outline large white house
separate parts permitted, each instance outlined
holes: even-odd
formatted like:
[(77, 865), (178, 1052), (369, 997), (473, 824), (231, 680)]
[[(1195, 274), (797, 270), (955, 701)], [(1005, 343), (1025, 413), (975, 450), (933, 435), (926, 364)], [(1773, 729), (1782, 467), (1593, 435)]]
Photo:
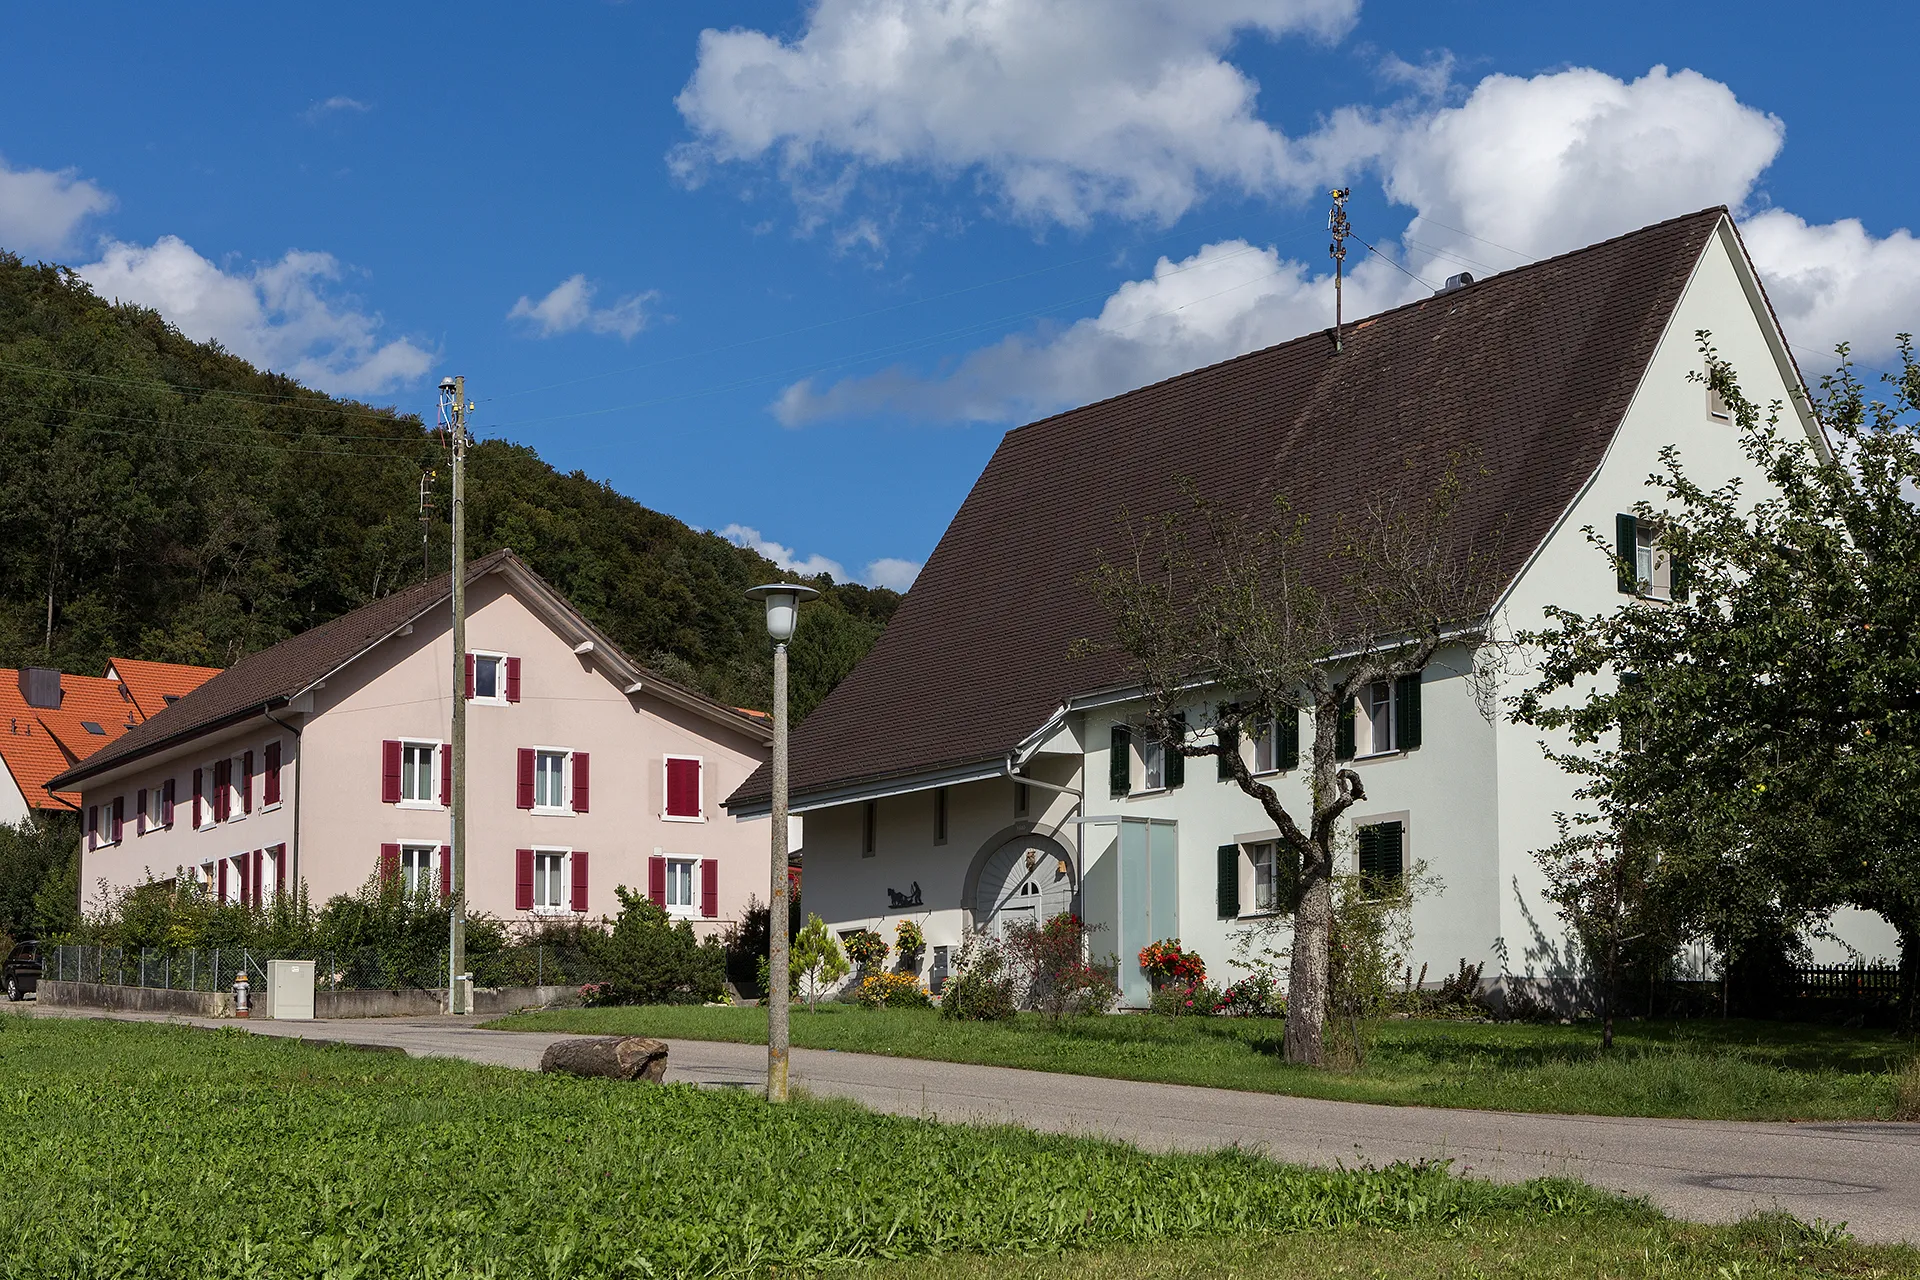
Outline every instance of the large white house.
[[(1076, 908), (1098, 927), (1094, 950), (1119, 955), (1127, 1002), (1144, 1003), (1149, 988), (1133, 957), (1150, 940), (1178, 937), (1227, 978), (1238, 937), (1261, 918), (1280, 918), (1274, 889), (1277, 834), (1262, 809), (1207, 761), (1168, 759), (1139, 732), (1145, 708), (1120, 656), (1073, 643), (1112, 633), (1086, 579), (1104, 556), (1122, 552), (1121, 512), (1140, 520), (1181, 506), (1183, 476), (1213, 498), (1249, 511), (1281, 495), (1322, 528), (1388, 488), (1429, 492), (1458, 453), (1477, 463), (1459, 518), (1480, 544), (1501, 547), (1500, 588), (1486, 606), (1515, 631), (1543, 625), (1548, 605), (1605, 612), (1632, 590), (1588, 533), (1633, 550), (1653, 596), (1669, 587), (1656, 536), (1630, 516), (1670, 443), (1696, 477), (1741, 477), (1759, 486), (1726, 415), (1701, 381), (1700, 330), (1734, 366), (1753, 401), (1788, 403), (1789, 425), (1820, 441), (1792, 358), (1728, 211), (1716, 207), (1478, 282), (1457, 278), (1438, 294), (1347, 326), (1343, 351), (1322, 331), (1008, 432), (873, 652), (797, 730), (792, 749), (793, 810), (807, 814), (805, 908), (841, 930), (923, 921), (935, 980), (966, 931)], [(1344, 747), (1370, 798), (1349, 814), (1365, 869), (1392, 876), (1420, 862), (1435, 887), (1413, 907), (1416, 960), (1436, 979), (1464, 959), (1485, 964), (1483, 980), (1566, 981), (1576, 967), (1533, 854), (1556, 839), (1555, 813), (1574, 810), (1571, 780), (1543, 756), (1539, 731), (1483, 714), (1469, 686), (1470, 653), (1443, 649), (1419, 677), (1367, 691)], [(1297, 746), (1313, 733), (1304, 718), (1239, 747), (1297, 815), (1310, 811)], [(1879, 918), (1850, 913), (1835, 929), (1869, 957), (1893, 954), (1894, 934)], [(741, 817), (767, 811), (767, 772), (761, 769), (727, 803)]]

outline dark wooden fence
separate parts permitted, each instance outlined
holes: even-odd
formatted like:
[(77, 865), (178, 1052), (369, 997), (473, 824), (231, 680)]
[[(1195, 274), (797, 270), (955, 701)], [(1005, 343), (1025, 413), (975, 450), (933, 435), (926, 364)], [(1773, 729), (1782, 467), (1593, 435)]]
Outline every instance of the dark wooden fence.
[(1897, 998), (1900, 988), (1900, 970), (1894, 966), (1797, 966), (1793, 971), (1797, 989), (1794, 994), (1811, 999), (1892, 1000)]

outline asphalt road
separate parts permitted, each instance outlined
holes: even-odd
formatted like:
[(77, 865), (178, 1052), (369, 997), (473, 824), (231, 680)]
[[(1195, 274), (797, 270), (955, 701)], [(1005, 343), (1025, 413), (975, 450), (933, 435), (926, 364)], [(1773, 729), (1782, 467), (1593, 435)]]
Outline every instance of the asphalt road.
[[(1544, 1115), (1367, 1105), (1187, 1086), (1142, 1083), (796, 1048), (790, 1061), (794, 1085), (815, 1096), (846, 1098), (880, 1111), (956, 1122), (1012, 1124), (1043, 1131), (1111, 1138), (1152, 1150), (1207, 1150), (1236, 1145), (1288, 1162), (1323, 1165), (1447, 1158), (1456, 1171), (1503, 1181), (1559, 1174), (1649, 1199), (1676, 1217), (1713, 1222), (1734, 1220), (1756, 1210), (1781, 1208), (1803, 1219), (1842, 1222), (1861, 1240), (1920, 1242), (1920, 1124), (1845, 1122), (1795, 1124)], [(446, 1056), (533, 1070), (554, 1034), (487, 1031), (451, 1018), (342, 1020), (289, 1023), (168, 1019), (212, 1027), (243, 1026), (256, 1033), (400, 1048), (416, 1056)], [(711, 1087), (756, 1088), (764, 1084), (765, 1048), (716, 1042), (670, 1041), (668, 1078)]]

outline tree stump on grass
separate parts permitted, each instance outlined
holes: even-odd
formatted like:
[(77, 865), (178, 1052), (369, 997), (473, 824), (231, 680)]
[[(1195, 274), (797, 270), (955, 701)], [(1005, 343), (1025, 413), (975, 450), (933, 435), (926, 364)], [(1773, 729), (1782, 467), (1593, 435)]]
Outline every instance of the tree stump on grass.
[(555, 1042), (544, 1051), (540, 1071), (661, 1084), (667, 1065), (668, 1045), (658, 1040), (633, 1035), (567, 1039)]

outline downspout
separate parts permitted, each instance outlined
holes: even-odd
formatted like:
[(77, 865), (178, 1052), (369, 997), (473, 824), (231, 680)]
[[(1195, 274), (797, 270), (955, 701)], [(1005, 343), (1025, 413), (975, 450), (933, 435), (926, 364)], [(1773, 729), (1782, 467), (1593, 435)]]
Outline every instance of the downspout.
[(300, 872), (300, 813), (303, 794), (301, 775), (304, 751), (299, 742), (302, 736), (302, 729), (275, 718), (271, 711), (263, 708), (262, 713), (266, 719), (291, 733), (296, 739), (296, 752), (294, 762), (294, 796), (292, 808), (292, 834), (289, 846), (289, 883), (297, 900), (301, 889)]

